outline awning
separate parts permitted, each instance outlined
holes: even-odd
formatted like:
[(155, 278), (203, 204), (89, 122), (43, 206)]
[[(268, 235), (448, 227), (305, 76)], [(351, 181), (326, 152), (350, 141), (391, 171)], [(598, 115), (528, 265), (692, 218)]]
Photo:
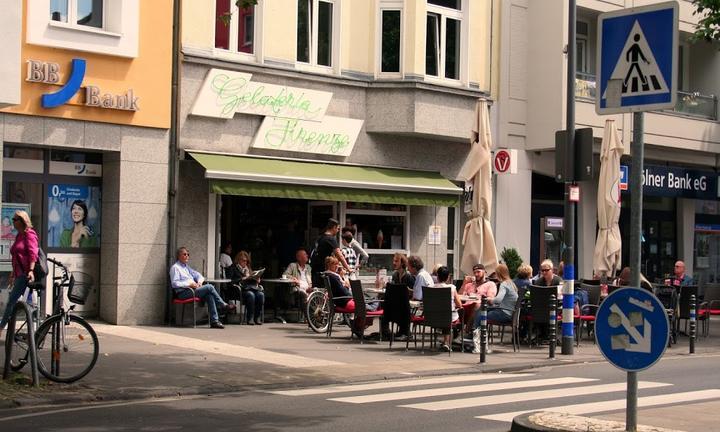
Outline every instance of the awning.
[(188, 152), (206, 170), (205, 177), (209, 179), (211, 189), (214, 193), (247, 196), (359, 202), (427, 206), (457, 206), (462, 190), (436, 172), (431, 172), (302, 161)]

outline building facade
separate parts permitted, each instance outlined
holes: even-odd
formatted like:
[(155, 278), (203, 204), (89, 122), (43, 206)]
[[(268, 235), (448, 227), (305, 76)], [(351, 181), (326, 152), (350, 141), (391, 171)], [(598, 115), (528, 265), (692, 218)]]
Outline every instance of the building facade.
[(372, 257), (359, 276), (370, 284), (381, 272), (390, 271), (394, 252), (420, 255), (429, 269), (437, 263), (457, 268), (459, 215), (457, 209), (463, 188), (456, 182), (459, 169), (468, 152), (473, 113), (477, 99), (492, 99), (494, 82), (491, 60), (497, 53), (495, 2), (444, 1), (389, 1), (303, 0), (283, 2), (260, 1), (257, 6), (242, 11), (230, 0), (183, 1), (182, 90), (179, 135), (181, 152), (178, 207), (190, 211), (178, 212), (178, 243), (197, 249), (207, 273), (216, 272), (219, 246), (230, 242), (235, 253), (242, 249), (251, 252), (254, 268), (265, 267), (270, 276), (279, 276), (300, 245), (310, 249), (330, 216), (353, 228)]
[(119, 324), (162, 322), (166, 295), (168, 158), (168, 132), (170, 125), (172, 22), (172, 0), (151, 1), (8, 1), (2, 0), (2, 42), (9, 44), (0, 69), (0, 136), (2, 143), (2, 238), (0, 242), (0, 269), (6, 278), (10, 267), (9, 246), (15, 237), (8, 220), (16, 209), (27, 210), (47, 254), (69, 265), (79, 283), (89, 284), (93, 289), (85, 305), (78, 307), (81, 313)]
[[(714, 45), (690, 40), (698, 17), (693, 15), (693, 2), (683, 0), (679, 2), (680, 35), (678, 81), (678, 102), (674, 110), (646, 113), (644, 129), (646, 179), (643, 220), (642, 272), (651, 279), (672, 272), (675, 259), (684, 259), (690, 272), (698, 276), (701, 282), (715, 282), (720, 274), (718, 255), (718, 152), (720, 148), (720, 126), (717, 121), (717, 95), (720, 91), (720, 54)], [(502, 2), (498, 139), (501, 146), (519, 149), (519, 174), (498, 178), (498, 200), (513, 195), (498, 207), (496, 231), (498, 243), (517, 246), (523, 257), (536, 264), (547, 255), (557, 261), (562, 245), (561, 230), (563, 211), (563, 187), (554, 182), (555, 169), (554, 140), (556, 131), (565, 129), (566, 95), (566, 57), (563, 50), (567, 43), (568, 1), (542, 2), (510, 0)], [(631, 114), (600, 116), (595, 113), (595, 70), (597, 43), (597, 20), (600, 13), (660, 2), (654, 1), (618, 0), (607, 1), (577, 0), (576, 128), (593, 128), (595, 164), (599, 168), (598, 157), (605, 119), (612, 118), (620, 131), (626, 150), (622, 163), (628, 165), (633, 126)], [(597, 221), (597, 168), (594, 180), (581, 183), (581, 200), (578, 206), (577, 239), (577, 272), (580, 277), (591, 277)], [(624, 239), (629, 239), (630, 195), (626, 190), (622, 195), (621, 230)], [(705, 185), (702, 190), (659, 183), (659, 179), (686, 177)], [(629, 252), (626, 241), (623, 250), (623, 262), (627, 263)]]

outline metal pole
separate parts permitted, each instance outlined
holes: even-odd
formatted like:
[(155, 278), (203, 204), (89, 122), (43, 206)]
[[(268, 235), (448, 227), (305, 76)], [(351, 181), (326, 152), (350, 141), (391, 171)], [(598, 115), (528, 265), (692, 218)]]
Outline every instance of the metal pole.
[(480, 349), (480, 363), (486, 363), (487, 345), (488, 340), (487, 329), (487, 298), (484, 296), (481, 297), (480, 318), (481, 346)]
[[(566, 281), (563, 285), (562, 342), (562, 355), (573, 355), (574, 325), (573, 321), (575, 268), (574, 264), (575, 234), (575, 203), (570, 201), (569, 190), (573, 183), (565, 181), (565, 235), (566, 245), (563, 277)], [(567, 56), (567, 90), (566, 125), (567, 133), (566, 178), (575, 181), (575, 90), (576, 18), (576, 0), (569, 0)]]
[(557, 316), (557, 300), (554, 294), (550, 296), (549, 305), (549, 359), (555, 359), (555, 355), (557, 338), (556, 332)]
[(636, 432), (637, 428), (637, 395), (638, 381), (637, 372), (627, 372), (627, 395), (626, 418), (626, 431), (631, 432)]
[(695, 354), (696, 330), (696, 299), (695, 295), (691, 295), (690, 300), (690, 312), (689, 317), (690, 323), (689, 346), (689, 354)]

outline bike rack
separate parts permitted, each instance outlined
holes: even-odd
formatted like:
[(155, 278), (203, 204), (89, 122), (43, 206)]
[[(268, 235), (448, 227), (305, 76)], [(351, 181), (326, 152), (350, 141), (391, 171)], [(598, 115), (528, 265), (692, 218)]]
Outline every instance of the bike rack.
[(39, 379), (37, 361), (37, 355), (34, 331), (35, 328), (33, 320), (32, 311), (29, 305), (24, 302), (17, 302), (14, 307), (8, 326), (5, 348), (5, 360), (3, 374), (3, 380), (7, 380), (10, 372), (10, 361), (12, 353), (12, 349), (14, 344), (17, 313), (19, 307), (24, 308), (27, 320), (27, 328), (28, 354), (31, 371), (32, 381), (32, 386), (38, 388), (39, 386)]

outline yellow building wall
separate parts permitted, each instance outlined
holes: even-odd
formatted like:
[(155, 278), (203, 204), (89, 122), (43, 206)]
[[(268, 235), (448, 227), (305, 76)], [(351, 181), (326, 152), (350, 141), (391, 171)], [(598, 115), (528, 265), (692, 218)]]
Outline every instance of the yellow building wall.
[(262, 25), (264, 38), (262, 42), (263, 48), (263, 56), (266, 58), (274, 59), (292, 63), (296, 62), (297, 28), (297, 1), (290, 0), (268, 1), (264, 0), (263, 5), (264, 21)]
[[(0, 110), (0, 112), (42, 116), (161, 128), (169, 128), (170, 120), (172, 57), (172, 0), (140, 1), (139, 40), (139, 56), (132, 59), (28, 44), (23, 35), (22, 59), (21, 104)], [(86, 72), (82, 87), (89, 85), (100, 87), (102, 93), (123, 94), (131, 88), (138, 99), (139, 110), (134, 112), (83, 106), (84, 94), (82, 89), (67, 104), (51, 109), (42, 108), (40, 104), (42, 94), (58, 91), (59, 86), (55, 85), (25, 81), (27, 60), (59, 63), (60, 86), (65, 83), (69, 74), (73, 57), (86, 59)], [(23, 34), (26, 35), (27, 9), (24, 2), (23, 19)]]
[(375, 1), (359, 1), (344, 2), (342, 8), (342, 16), (341, 25), (342, 29), (341, 66), (342, 70), (350, 70), (355, 72), (374, 73), (376, 66), (375, 54), (376, 40), (378, 36), (376, 19), (377, 15), (377, 5)]
[(425, 52), (426, 12), (425, 1), (405, 0), (405, 12), (406, 24), (404, 28), (405, 32), (405, 48), (404, 73), (407, 75), (425, 75)]
[(182, 44), (198, 47), (210, 48), (214, 48), (215, 21), (214, 17), (215, 13), (215, 1), (183, 0), (181, 13), (181, 36)]

